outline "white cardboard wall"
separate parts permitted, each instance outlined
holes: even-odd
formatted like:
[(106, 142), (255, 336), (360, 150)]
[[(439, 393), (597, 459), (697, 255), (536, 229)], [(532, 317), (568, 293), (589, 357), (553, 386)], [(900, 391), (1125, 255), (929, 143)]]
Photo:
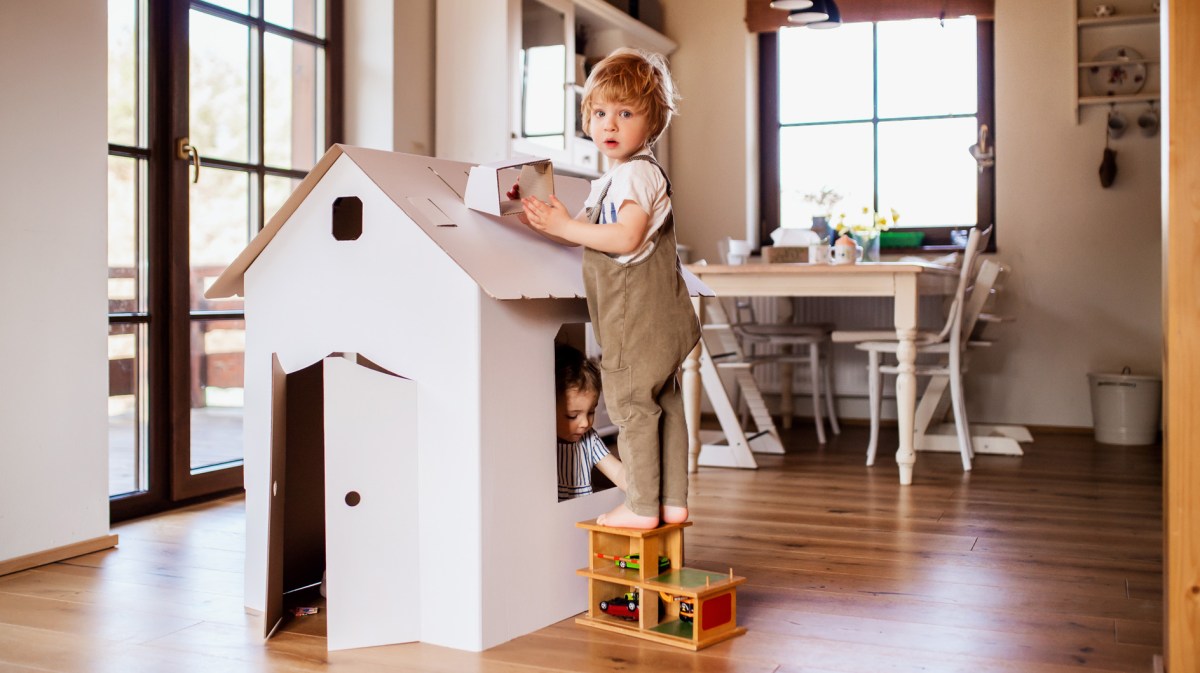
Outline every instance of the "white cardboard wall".
[(482, 453), (483, 493), (484, 576), (483, 643), (485, 649), (586, 610), (587, 582), (574, 571), (587, 565), (588, 542), (585, 532), (573, 526), (578, 521), (592, 518), (615, 507), (625, 496), (617, 489), (559, 503), (557, 499), (553, 339), (563, 324), (588, 322), (585, 300), (556, 301), (535, 300), (514, 302), (482, 302), (484, 403), (481, 407), (482, 434), (486, 438)]
[[(428, 601), (425, 587), (452, 578), (465, 596), (479, 595), (478, 416), (471, 411), (472, 400), (479, 400), (478, 287), (344, 156), (335, 164), (247, 272), (246, 439), (247, 533), (246, 606), (262, 611), (265, 585), (267, 456), (270, 438), (270, 357), (276, 351), (286, 372), (295, 371), (335, 351), (357, 352), (395, 373), (418, 382), (421, 387), (417, 445), (445, 447), (441, 452), (422, 452), (417, 463), (420, 483), (446, 483), (450, 475), (459, 488), (447, 493), (425, 488), (420, 495), (419, 510), (440, 512), (456, 523), (456, 554), (434, 553), (435, 539), (422, 532), (419, 564), (425, 571), (421, 602), (423, 624), (456, 623), (459, 628), (429, 634), (429, 642), (464, 647), (456, 640), (473, 629), (461, 625), (479, 621), (456, 595)], [(329, 214), (333, 198), (355, 194), (364, 202), (364, 232), (360, 240), (337, 242), (329, 234)], [(454, 329), (438, 329), (437, 325), (455, 325)]]
[[(584, 610), (586, 589), (573, 570), (586, 564), (586, 540), (572, 525), (613, 507), (622, 497), (617, 490), (565, 503), (557, 503), (554, 462), (553, 337), (563, 323), (587, 320), (582, 299), (493, 300), (429, 235), (429, 222), (415, 223), (393, 200), (414, 197), (402, 184), (384, 183), (392, 198), (382, 192), (380, 173), (341, 155), (246, 272), (247, 330), (246, 368), (247, 606), (261, 611), (265, 590), (267, 465), (270, 436), (270, 372), (272, 352), (286, 371), (295, 371), (335, 351), (358, 352), (389, 371), (411, 380), (419, 392), (416, 415), (419, 602), (421, 641), (468, 650), (481, 650)], [(485, 234), (471, 238), (469, 227), (453, 232), (455, 251), (471, 256), (473, 267), (514, 287), (538, 287), (535, 279), (562, 265), (548, 283), (578, 283), (579, 269), (562, 258), (548, 265), (562, 247), (501, 228), (507, 225), (488, 219), (474, 222)], [(363, 202), (364, 230), (357, 241), (335, 241), (330, 232), (331, 203), (339, 196), (357, 196)], [(518, 246), (494, 245), (498, 231)], [(531, 579), (514, 582), (513, 571)]]

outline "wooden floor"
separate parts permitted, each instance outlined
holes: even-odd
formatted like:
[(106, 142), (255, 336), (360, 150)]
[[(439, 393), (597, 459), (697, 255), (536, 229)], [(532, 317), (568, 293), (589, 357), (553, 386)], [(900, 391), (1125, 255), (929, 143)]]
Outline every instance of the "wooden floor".
[(264, 646), (258, 617), (246, 615), (242, 608), (243, 500), (234, 498), (116, 526), (120, 547), (0, 578), (0, 673), (36, 671), (191, 672), (259, 671), (420, 672), (653, 671), (657, 672), (854, 673), (1067, 673), (1083, 671), (1150, 672), (1152, 657), (1161, 651), (1162, 615), (1161, 454), (1157, 447), (1107, 447), (1077, 435), (1039, 435), (1024, 458), (980, 456), (973, 473), (963, 475), (956, 454), (920, 455), (913, 487), (900, 488), (890, 455), (873, 469), (862, 466), (865, 432), (853, 427), (823, 450), (812, 449), (811, 426), (805, 426), (787, 442), (802, 447), (786, 456), (760, 456), (759, 471), (704, 469), (692, 480), (693, 527), (687, 531), (687, 565), (743, 575), (749, 581), (739, 589), (739, 619), (750, 630), (743, 636), (694, 654), (562, 622), (477, 655), (413, 643), (327, 655), (316, 621), (298, 622)]

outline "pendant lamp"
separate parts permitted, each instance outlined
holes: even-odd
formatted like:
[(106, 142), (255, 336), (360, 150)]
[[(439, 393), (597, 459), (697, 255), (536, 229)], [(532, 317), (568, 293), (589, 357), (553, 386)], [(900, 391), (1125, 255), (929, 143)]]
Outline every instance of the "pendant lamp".
[(832, 0), (812, 0), (812, 6), (806, 10), (796, 10), (787, 16), (788, 23), (810, 26), (808, 28), (837, 28), (841, 23), (841, 13), (838, 9), (838, 4)]
[(772, 0), (769, 4), (770, 8), (778, 10), (798, 10), (807, 9), (813, 6), (813, 0)]
[(814, 0), (812, 7), (805, 9), (797, 9), (790, 12), (788, 18), (789, 23), (800, 25), (807, 25), (819, 21), (825, 21), (829, 19), (829, 15), (824, 6), (826, 0)]
[(826, 13), (826, 19), (806, 23), (807, 28), (823, 29), (827, 29), (839, 27), (841, 23), (840, 11), (836, 4), (835, 0), (815, 0), (813, 9)]

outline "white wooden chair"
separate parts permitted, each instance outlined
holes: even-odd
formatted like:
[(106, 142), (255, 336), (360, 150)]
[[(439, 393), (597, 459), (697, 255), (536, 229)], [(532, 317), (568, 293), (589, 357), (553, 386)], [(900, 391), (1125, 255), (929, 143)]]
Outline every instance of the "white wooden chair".
[[(971, 335), (999, 274), (1000, 266), (991, 260), (977, 266), (977, 255), (990, 231), (982, 232), (972, 228), (963, 254), (958, 284), (943, 327), (939, 332), (919, 332), (916, 338), (917, 356), (930, 354), (938, 356), (936, 364), (916, 364), (916, 375), (932, 377), (930, 386), (944, 385), (942, 379), (947, 380), (950, 388), (957, 436), (964, 469), (969, 471), (974, 453), (963, 396), (962, 377), (966, 348), (987, 345), (984, 341), (971, 339)], [(893, 330), (871, 331), (835, 331), (832, 335), (833, 342), (856, 343), (855, 348), (868, 352), (868, 369), (871, 416), (871, 431), (867, 454), (867, 465), (873, 465), (877, 450), (882, 396), (882, 373), (898, 373), (898, 366), (881, 364), (881, 353), (896, 354), (899, 344)]]
[[(781, 385), (790, 390), (792, 366), (799, 365), (807, 367), (810, 378), (814, 424), (819, 444), (827, 443), (821, 406), (823, 393), (831, 433), (840, 434), (831, 384), (829, 357), (833, 327), (829, 324), (761, 323), (756, 317), (753, 304), (749, 298), (739, 297), (710, 303), (725, 319), (714, 317), (711, 323), (728, 325), (735, 339), (733, 347), (720, 350), (723, 357), (713, 356), (718, 368), (739, 369), (736, 375), (738, 396), (746, 402), (759, 430), (774, 427), (753, 374), (755, 368), (764, 364), (781, 364)], [(721, 262), (726, 262), (730, 238), (725, 238), (718, 245)], [(781, 353), (762, 353), (758, 347), (780, 347)], [(791, 409), (785, 404), (781, 411), (786, 423), (790, 422)]]

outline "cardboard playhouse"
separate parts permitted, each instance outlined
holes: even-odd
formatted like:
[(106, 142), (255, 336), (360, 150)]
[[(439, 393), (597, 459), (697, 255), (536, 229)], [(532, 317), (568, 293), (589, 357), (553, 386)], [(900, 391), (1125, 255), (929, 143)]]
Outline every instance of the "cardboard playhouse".
[[(471, 164), (339, 145), (327, 152), (271, 221), (206, 292), (210, 298), (244, 295), (246, 320), (245, 381), (246, 607), (263, 613), (268, 636), (283, 616), (283, 593), (321, 581), (327, 570), (327, 642), (330, 650), (416, 641), (477, 652), (587, 610), (587, 582), (575, 572), (589, 562), (587, 536), (573, 524), (613, 508), (624, 497), (616, 488), (559, 503), (556, 492), (553, 345), (556, 336), (581, 346), (587, 318), (579, 249), (554, 245), (512, 218), (487, 214), (463, 205)], [(571, 210), (581, 207), (590, 186), (582, 179), (558, 178), (555, 193)], [(489, 167), (499, 201), (521, 170), (517, 162)]]

